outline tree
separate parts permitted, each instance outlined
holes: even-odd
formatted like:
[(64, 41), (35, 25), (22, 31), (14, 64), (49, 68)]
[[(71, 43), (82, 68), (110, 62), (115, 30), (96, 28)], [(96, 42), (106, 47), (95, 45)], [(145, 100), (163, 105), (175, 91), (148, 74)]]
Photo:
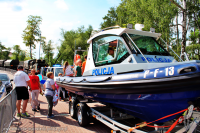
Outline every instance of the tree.
[[(182, 25), (181, 23), (182, 29), (182, 38), (181, 47), (182, 45), (181, 50), (181, 56), (182, 60), (184, 58), (184, 54), (186, 46), (186, 37), (187, 31), (189, 28), (189, 24), (191, 20), (190, 17), (191, 19), (191, 15), (188, 15), (192, 13), (192, 11), (191, 6), (193, 9), (193, 6), (189, 5), (195, 1), (196, 0), (193, 0), (186, 2), (186, 0), (177, 1), (180, 3), (178, 3), (173, 0), (169, 0), (180, 9), (182, 13)], [(191, 12), (190, 13), (188, 12), (189, 10), (189, 8)], [(188, 21), (187, 23), (187, 19), (189, 19)]]
[(52, 66), (54, 63), (53, 57), (54, 53), (53, 52), (54, 48), (53, 47), (52, 42), (50, 39), (47, 45), (43, 44), (42, 46), (44, 54), (45, 54), (44, 58), (47, 62), (49, 65), (50, 66)]
[[(189, 0), (191, 1), (187, 1), (187, 9), (190, 22), (191, 28), (192, 26), (194, 30), (194, 34), (195, 34), (196, 28), (200, 31), (200, 1), (198, 0)], [(198, 43), (200, 43), (200, 33), (198, 33), (197, 38), (199, 39)]]
[(23, 50), (22, 49), (19, 55), (19, 59), (20, 61), (24, 61), (26, 58), (26, 52)]
[[(92, 26), (88, 25), (90, 26), (86, 29), (85, 30), (84, 26), (79, 27), (77, 30), (73, 30), (67, 31), (62, 30), (61, 34), (63, 38), (62, 42), (61, 40), (61, 45), (58, 50), (59, 52), (56, 58), (55, 63), (61, 63), (63, 61), (67, 61), (70, 63), (68, 64), (73, 64), (74, 55), (75, 49), (76, 49), (79, 47), (81, 47), (82, 50), (87, 50), (88, 46), (87, 41), (91, 35), (91, 34), (93, 30)], [(77, 51), (79, 52), (77, 54), (81, 55), (81, 56), (82, 61), (85, 54), (86, 56), (87, 52), (85, 52)], [(75, 42), (76, 44), (76, 48), (75, 47)]]
[(18, 45), (14, 45), (13, 48), (14, 51), (12, 55), (12, 59), (17, 60), (19, 60), (19, 56), (21, 52), (20, 46)]
[(191, 44), (190, 42), (189, 46), (186, 47), (187, 54), (189, 54), (189, 58), (193, 60), (194, 59), (200, 60), (200, 44), (198, 43), (199, 33), (200, 35), (199, 30), (194, 31), (196, 32), (192, 31), (190, 32), (190, 36), (189, 37), (191, 41)]
[[(24, 32), (22, 36), (24, 42), (22, 43), (25, 43), (26, 46), (30, 47), (30, 57), (32, 60), (32, 49), (35, 49), (36, 47), (35, 42), (39, 42), (40, 40), (40, 36), (39, 38), (41, 31), (40, 33), (40, 29), (39, 25), (41, 24), (42, 20), (43, 19), (39, 16), (34, 16), (30, 15), (29, 17), (28, 15), (27, 26), (23, 32)], [(39, 39), (36, 39), (37, 38)]]
[(2, 60), (7, 59), (11, 58), (9, 56), (11, 50), (12, 49), (8, 47), (7, 49), (4, 45), (2, 45), (1, 41), (0, 43), (0, 59), (4, 59)]
[(109, 11), (108, 9), (108, 14), (107, 15), (103, 17), (104, 22), (99, 25), (101, 25), (101, 29), (112, 26), (115, 26), (117, 22), (117, 15), (116, 8), (115, 7), (111, 7)]

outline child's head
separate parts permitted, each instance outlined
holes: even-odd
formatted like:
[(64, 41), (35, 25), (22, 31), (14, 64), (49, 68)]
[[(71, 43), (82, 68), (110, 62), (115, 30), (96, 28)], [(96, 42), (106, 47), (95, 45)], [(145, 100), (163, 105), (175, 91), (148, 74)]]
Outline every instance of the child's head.
[(59, 73), (58, 76), (62, 76), (62, 73)]
[(80, 59), (76, 61), (76, 64), (77, 66), (81, 66), (82, 65), (82, 61)]

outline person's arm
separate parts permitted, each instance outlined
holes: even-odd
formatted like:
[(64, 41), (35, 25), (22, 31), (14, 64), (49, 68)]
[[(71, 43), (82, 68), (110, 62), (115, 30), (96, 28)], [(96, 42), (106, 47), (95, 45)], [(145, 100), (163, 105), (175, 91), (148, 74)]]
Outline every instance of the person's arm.
[(28, 81), (26, 81), (28, 86), (30, 87), (30, 92), (31, 90), (31, 85), (30, 80)]
[(40, 83), (39, 76), (38, 79), (38, 84), (40, 92), (41, 93), (42, 92)]
[(77, 69), (75, 72), (75, 77), (77, 74)]
[(27, 74), (23, 75), (25, 76), (25, 81), (26, 81), (28, 86), (30, 87), (30, 92), (31, 90), (31, 85), (29, 76)]
[(40, 83), (40, 80), (38, 83), (40, 91), (41, 94), (42, 91)]
[(44, 82), (43, 86), (46, 90), (46, 86)]

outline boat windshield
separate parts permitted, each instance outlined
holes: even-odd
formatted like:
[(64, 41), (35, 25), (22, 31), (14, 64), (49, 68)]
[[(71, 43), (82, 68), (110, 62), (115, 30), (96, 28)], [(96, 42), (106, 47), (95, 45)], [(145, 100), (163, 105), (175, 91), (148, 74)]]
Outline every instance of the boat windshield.
[[(155, 55), (170, 56), (170, 55), (156, 40), (152, 37), (137, 35), (133, 34), (129, 34), (129, 35), (134, 42), (143, 54), (148, 55)], [(132, 42), (133, 48), (134, 46), (136, 50), (137, 49), (134, 44)], [(141, 54), (139, 53), (141, 52), (137, 51), (138, 54)]]
[(63, 74), (63, 68), (55, 68), (55, 77), (58, 77), (58, 74), (61, 73)]

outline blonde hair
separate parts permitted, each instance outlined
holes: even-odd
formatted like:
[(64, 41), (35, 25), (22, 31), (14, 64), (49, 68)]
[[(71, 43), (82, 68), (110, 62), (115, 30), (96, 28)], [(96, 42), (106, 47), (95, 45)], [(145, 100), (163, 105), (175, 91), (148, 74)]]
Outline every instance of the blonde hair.
[(63, 74), (61, 73), (59, 73), (58, 76)]
[(47, 75), (48, 78), (52, 77), (50, 76), (53, 75), (53, 72), (48, 72)]
[(78, 59), (76, 62), (76, 65), (78, 65), (78, 64), (81, 60), (82, 59)]

